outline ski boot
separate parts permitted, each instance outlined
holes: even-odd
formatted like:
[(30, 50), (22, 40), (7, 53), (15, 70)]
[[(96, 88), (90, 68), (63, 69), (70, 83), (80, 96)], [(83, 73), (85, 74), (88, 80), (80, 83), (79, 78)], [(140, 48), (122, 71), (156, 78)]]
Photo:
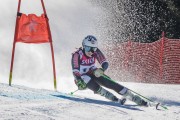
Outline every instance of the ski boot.
[(148, 106), (148, 102), (147, 102), (140, 97), (136, 95), (134, 95), (132, 99), (132, 101), (136, 103), (137, 105), (144, 106)]
[(126, 102), (126, 98), (120, 99), (118, 98), (110, 92), (105, 89), (101, 87), (100, 87), (98, 91), (97, 90), (97, 94), (98, 94), (105, 97), (106, 98), (114, 102), (120, 103), (122, 105)]
[(137, 95), (133, 94), (131, 91), (127, 90), (128, 91), (124, 94), (123, 95), (124, 97), (134, 102), (138, 105), (143, 106), (148, 106), (148, 102), (147, 102), (143, 99)]

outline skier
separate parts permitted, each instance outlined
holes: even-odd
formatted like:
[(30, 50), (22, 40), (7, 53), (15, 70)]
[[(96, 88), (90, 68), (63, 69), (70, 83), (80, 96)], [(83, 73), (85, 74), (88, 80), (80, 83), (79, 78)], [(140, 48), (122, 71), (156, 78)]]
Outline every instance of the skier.
[[(139, 105), (146, 106), (147, 106), (147, 102), (142, 99), (138, 96), (134, 94), (127, 88), (106, 78), (102, 76), (107, 69), (108, 67), (108, 63), (105, 57), (98, 47), (98, 43), (96, 38), (94, 36), (90, 35), (88, 35), (88, 36), (84, 38), (82, 44), (83, 48), (81, 47), (76, 51), (72, 54), (72, 66), (73, 74), (75, 78), (75, 83), (77, 86), (79, 90), (83, 90), (87, 88), (88, 88), (93, 91), (94, 91), (95, 94), (98, 94), (112, 101), (118, 102), (119, 103), (123, 105), (126, 100), (126, 98), (134, 102)], [(119, 99), (114, 95), (110, 92), (101, 86), (111, 89), (115, 91), (119, 94), (123, 96), (123, 99)], [(101, 67), (102, 68), (97, 68), (95, 65), (96, 60), (100, 63)]]

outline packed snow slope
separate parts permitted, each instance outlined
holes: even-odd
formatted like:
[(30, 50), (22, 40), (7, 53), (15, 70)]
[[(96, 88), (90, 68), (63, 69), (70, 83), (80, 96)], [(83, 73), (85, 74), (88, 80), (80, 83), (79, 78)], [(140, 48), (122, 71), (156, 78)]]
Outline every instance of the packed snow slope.
[(94, 95), (91, 91), (87, 90), (81, 91), (76, 92), (74, 96), (65, 94), (61, 92), (42, 89), (38, 89), (30, 88), (22, 86), (14, 85), (10, 87), (6, 84), (0, 83), (0, 119), (2, 120), (6, 119), (11, 120), (121, 120), (180, 120), (180, 95), (179, 93), (180, 89), (180, 85), (170, 85), (150, 84), (128, 83), (120, 83), (125, 85), (134, 90), (151, 99), (157, 101), (161, 102), (167, 106), (170, 110), (157, 110), (153, 107), (143, 107), (137, 106), (131, 102), (127, 101), (126, 105), (122, 106), (116, 103), (111, 102), (98, 95)]
[[(53, 120), (51, 119), (60, 120), (180, 120), (180, 85), (162, 85), (130, 83), (122, 83), (122, 84), (135, 91), (155, 101), (161, 102), (167, 106), (169, 110), (165, 110), (158, 111), (152, 108), (139, 107), (128, 101), (127, 105), (123, 106), (110, 102), (100, 96), (96, 95), (90, 90), (80, 91), (76, 92), (74, 97), (66, 94), (77, 89), (74, 83), (71, 66), (71, 53), (81, 46), (83, 38), (88, 35), (91, 34), (96, 36), (98, 40), (100, 49), (104, 47), (103, 44), (106, 44), (105, 40), (112, 41), (120, 40), (113, 34), (115, 34), (125, 30), (121, 26), (118, 31), (116, 31), (117, 25), (113, 24), (116, 20), (116, 19), (112, 21), (111, 17), (116, 17), (115, 13), (110, 11), (114, 6), (116, 11), (117, 9), (116, 1), (110, 0), (96, 1), (95, 3), (90, 0), (65, 0), (44, 0), (48, 16), (52, 34), (55, 58), (57, 78), (57, 92), (53, 91), (53, 79), (51, 53), (50, 51), (49, 44), (37, 44), (39, 45), (18, 43), (17, 42), (14, 62), (12, 86), (8, 86), (9, 75), (9, 71), (11, 60), (12, 49), (17, 8), (18, 4), (18, 0), (0, 0), (0, 9), (1, 7), (0, 16), (0, 37), (1, 41), (0, 48), (0, 119), (2, 120), (6, 119), (11, 120)], [(21, 12), (28, 14), (33, 13), (41, 16), (42, 10), (40, 0), (22, 0)], [(121, 24), (127, 25), (122, 18)], [(124, 14), (124, 11), (117, 11), (118, 13)], [(76, 95), (80, 96), (82, 97), (77, 97)]]

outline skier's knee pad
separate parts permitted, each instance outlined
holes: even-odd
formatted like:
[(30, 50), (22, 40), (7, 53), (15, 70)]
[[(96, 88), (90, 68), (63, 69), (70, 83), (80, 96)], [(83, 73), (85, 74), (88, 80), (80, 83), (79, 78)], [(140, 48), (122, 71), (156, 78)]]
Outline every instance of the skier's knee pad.
[(106, 98), (113, 101), (116, 99), (117, 99), (116, 96), (115, 97), (112, 93), (101, 87), (100, 87), (98, 91), (96, 93), (100, 95), (105, 97)]

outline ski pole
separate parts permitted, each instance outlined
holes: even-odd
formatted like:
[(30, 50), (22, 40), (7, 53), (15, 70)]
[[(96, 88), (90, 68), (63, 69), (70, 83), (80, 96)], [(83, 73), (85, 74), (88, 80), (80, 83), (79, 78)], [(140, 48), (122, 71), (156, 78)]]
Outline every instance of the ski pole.
[(129, 90), (134, 93), (144, 98), (145, 99), (146, 99), (151, 102), (155, 102), (147, 98), (136, 92), (128, 88), (128, 90)]
[[(128, 88), (128, 90), (129, 90), (134, 93), (149, 101), (155, 103), (155, 102), (147, 98), (136, 92)], [(116, 80), (113, 80), (108, 76), (104, 74), (102, 76), (107, 79), (115, 83), (118, 83), (114, 81)], [(161, 107), (167, 110), (169, 109), (167, 107), (160, 104)]]
[(106, 78), (111, 81), (115, 83), (116, 83), (115, 80), (113, 80), (108, 76), (104, 74), (102, 75), (105, 79)]
[(78, 89), (72, 92), (70, 92), (70, 95), (72, 95), (80, 89)]

